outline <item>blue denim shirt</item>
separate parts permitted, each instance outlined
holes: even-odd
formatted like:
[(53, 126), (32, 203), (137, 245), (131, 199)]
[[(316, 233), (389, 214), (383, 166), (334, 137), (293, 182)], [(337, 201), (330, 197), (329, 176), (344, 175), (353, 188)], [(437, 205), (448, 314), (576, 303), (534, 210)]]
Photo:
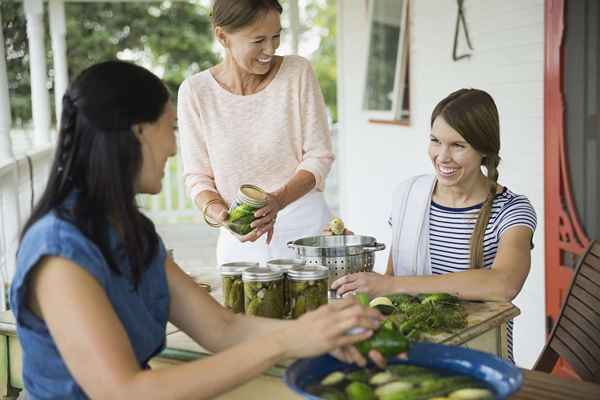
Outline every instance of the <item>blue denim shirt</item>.
[[(127, 274), (117, 275), (111, 271), (99, 248), (87, 238), (72, 224), (60, 218), (52, 211), (30, 227), (22, 241), (17, 256), (17, 265), (10, 291), (10, 305), (17, 322), (17, 334), (23, 350), (23, 380), (29, 399), (78, 399), (87, 397), (68, 370), (45, 323), (27, 308), (28, 277), (43, 256), (58, 256), (72, 261), (91, 275), (105, 291), (112, 306), (127, 333), (140, 367), (146, 369), (148, 360), (164, 349), (170, 299), (165, 272), (165, 247), (160, 239), (158, 253), (142, 276), (136, 292)], [(110, 249), (115, 261), (122, 271), (128, 271), (128, 259), (116, 233), (111, 230)], [(72, 203), (77, 193), (72, 193), (66, 201)]]

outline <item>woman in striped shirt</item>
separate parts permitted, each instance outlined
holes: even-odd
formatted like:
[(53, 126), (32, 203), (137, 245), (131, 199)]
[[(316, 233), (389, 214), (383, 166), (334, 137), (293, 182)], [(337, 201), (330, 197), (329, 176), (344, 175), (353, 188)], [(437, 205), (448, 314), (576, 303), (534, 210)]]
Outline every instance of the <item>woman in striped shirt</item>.
[(374, 273), (361, 273), (344, 276), (332, 284), (340, 295), (352, 291), (365, 292), (372, 296), (394, 293), (407, 293), (448, 292), (467, 300), (511, 301), (520, 291), (529, 272), (532, 238), (536, 225), (536, 214), (528, 199), (497, 183), (500, 145), (498, 112), (492, 97), (484, 91), (473, 89), (461, 89), (449, 95), (436, 106), (431, 117), (431, 131), (428, 152), (436, 174), (414, 177), (402, 183), (394, 193), (392, 215), (390, 221), (393, 230), (391, 250), (385, 275)]

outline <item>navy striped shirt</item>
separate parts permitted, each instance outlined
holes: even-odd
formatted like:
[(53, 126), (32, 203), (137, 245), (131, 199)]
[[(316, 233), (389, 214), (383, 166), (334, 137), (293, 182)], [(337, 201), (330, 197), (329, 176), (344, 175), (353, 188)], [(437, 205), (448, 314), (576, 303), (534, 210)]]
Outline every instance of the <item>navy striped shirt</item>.
[[(429, 229), (429, 245), (432, 275), (441, 275), (454, 272), (462, 272), (470, 269), (470, 253), (469, 249), (470, 239), (482, 204), (464, 208), (451, 208), (440, 205), (432, 201), (430, 206)], [(537, 224), (536, 213), (526, 196), (516, 194), (504, 187), (503, 191), (495, 196), (484, 237), (484, 268), (492, 268), (502, 234), (512, 227), (523, 226), (530, 228), (534, 232)], [(513, 362), (513, 342), (512, 338), (513, 320), (507, 322), (507, 348), (509, 359)], [(389, 222), (391, 226), (391, 217)]]
[[(461, 272), (470, 269), (470, 261), (469, 242), (482, 204), (466, 208), (451, 208), (440, 205), (432, 201), (430, 209), (430, 253), (432, 274), (438, 275), (454, 272)], [(493, 203), (489, 221), (485, 231), (484, 242), (484, 268), (491, 268), (494, 261), (502, 234), (512, 227), (519, 226), (526, 226), (534, 232), (536, 227), (536, 214), (528, 199), (522, 195), (517, 195), (505, 187), (503, 191), (496, 195)], [(513, 323), (511, 319), (507, 325), (508, 354), (511, 361), (513, 360), (513, 342), (512, 337)]]

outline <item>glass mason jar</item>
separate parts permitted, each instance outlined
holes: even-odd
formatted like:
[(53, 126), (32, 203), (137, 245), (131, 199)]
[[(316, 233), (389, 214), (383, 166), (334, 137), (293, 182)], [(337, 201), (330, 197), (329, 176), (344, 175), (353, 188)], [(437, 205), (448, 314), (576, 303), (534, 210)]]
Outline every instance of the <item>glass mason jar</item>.
[(254, 212), (266, 205), (267, 201), (267, 193), (257, 186), (244, 184), (246, 185), (241, 185), (236, 196), (229, 209), (229, 218), (227, 221), (227, 227), (236, 234), (244, 236), (252, 231), (250, 224), (255, 220)]
[(220, 272), (222, 277), (223, 293), (223, 305), (235, 313), (244, 313), (244, 288), (242, 280), (242, 274), (243, 270), (253, 267), (258, 267), (258, 263), (246, 262), (233, 262), (231, 263), (227, 263), (220, 266)]
[(242, 278), (244, 285), (245, 311), (246, 315), (252, 315), (273, 318), (283, 318), (284, 314), (283, 279), (283, 273), (279, 271), (275, 271), (268, 268), (261, 268), (256, 267), (245, 269), (242, 274)]
[(314, 310), (328, 302), (328, 286), (329, 268), (318, 265), (311, 265), (309, 266), (292, 268), (288, 273), (291, 314), (292, 318), (297, 318), (309, 311)]
[(301, 267), (305, 265), (305, 261), (298, 259), (275, 259), (267, 262), (267, 267), (274, 270), (280, 271), (284, 274), (283, 277), (283, 281), (284, 289), (283, 287), (284, 297), (284, 317), (287, 318), (291, 317), (291, 307), (289, 291), (289, 279), (287, 273), (290, 269), (297, 267)]

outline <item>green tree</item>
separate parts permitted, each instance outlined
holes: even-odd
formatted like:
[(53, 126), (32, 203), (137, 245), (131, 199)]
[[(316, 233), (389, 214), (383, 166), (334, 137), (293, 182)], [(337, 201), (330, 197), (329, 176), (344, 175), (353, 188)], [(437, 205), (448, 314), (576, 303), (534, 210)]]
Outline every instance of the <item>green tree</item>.
[(29, 60), (27, 42), (25, 18), (23, 8), (23, 4), (19, 2), (0, 2), (0, 11), (2, 19), (2, 26), (5, 43), (8, 81), (10, 97), (12, 118), (14, 125), (21, 126), (31, 119)]
[(326, 0), (324, 1), (313, 1), (308, 4), (306, 25), (320, 30), (321, 36), (319, 48), (311, 55), (311, 60), (322, 89), (326, 104), (330, 110), (333, 122), (337, 122), (338, 118), (337, 111), (337, 84), (336, 61), (336, 0)]
[[(68, 73), (71, 78), (93, 63), (115, 58), (128, 59), (149, 67), (160, 74), (175, 97), (178, 87), (186, 77), (218, 62), (218, 57), (212, 50), (212, 36), (208, 12), (203, 5), (193, 2), (162, 2), (111, 3), (66, 3), (67, 45)], [(12, 113), (15, 125), (25, 125), (31, 118), (29, 78), (29, 61), (26, 36), (26, 26), (21, 3), (13, 2), (1, 2), (3, 32), (5, 37)], [(47, 32), (46, 43), (49, 77), (53, 76), (50, 40)], [(53, 81), (49, 78), (48, 87), (53, 90)]]
[[(337, 122), (337, 90), (336, 57), (336, 0), (299, 0), (299, 4), (301, 16), (300, 26), (299, 28), (302, 42), (302, 36), (306, 37), (309, 32), (320, 36), (319, 48), (309, 57), (322, 90), (325, 100), (327, 106), (330, 111), (333, 122)], [(288, 19), (289, 11), (289, 4), (288, 0), (279, 0), (284, 10), (282, 25), (289, 31), (289, 23)]]

